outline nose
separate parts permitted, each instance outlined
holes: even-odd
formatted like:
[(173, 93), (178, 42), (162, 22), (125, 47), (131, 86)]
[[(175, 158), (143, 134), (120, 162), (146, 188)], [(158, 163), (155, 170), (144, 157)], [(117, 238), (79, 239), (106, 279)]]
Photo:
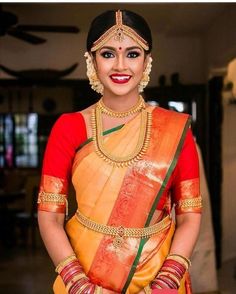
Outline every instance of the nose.
[(120, 54), (120, 55), (117, 56), (115, 61), (114, 68), (115, 70), (120, 71), (124, 71), (126, 69), (126, 65), (125, 58), (124, 56)]

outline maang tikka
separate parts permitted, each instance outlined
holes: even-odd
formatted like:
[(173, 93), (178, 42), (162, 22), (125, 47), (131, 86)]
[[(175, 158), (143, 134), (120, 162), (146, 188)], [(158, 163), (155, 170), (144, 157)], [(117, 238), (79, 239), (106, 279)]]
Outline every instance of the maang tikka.
[(128, 26), (123, 24), (122, 11), (118, 10), (117, 12), (116, 10), (116, 24), (114, 25), (109, 29), (94, 42), (92, 48), (91, 47), (91, 52), (93, 52), (97, 50), (103, 46), (113, 35), (114, 39), (119, 41), (122, 42), (124, 38), (124, 34), (130, 37), (142, 47), (145, 51), (149, 51), (149, 47), (147, 41), (142, 38), (135, 30)]
[[(122, 42), (124, 38), (124, 34), (130, 37), (135, 41), (146, 51), (149, 49), (148, 43), (131, 28), (123, 24), (122, 13), (119, 9), (116, 13), (116, 24), (109, 29), (94, 42), (91, 48), (91, 53), (101, 48), (113, 35), (115, 40)], [(96, 72), (91, 54), (86, 51), (85, 55), (87, 67), (87, 74), (92, 89), (101, 94), (103, 94), (104, 88), (98, 77)], [(138, 87), (140, 93), (147, 85), (150, 79), (149, 75), (151, 71), (152, 63), (152, 58), (148, 57), (149, 59), (141, 80)]]

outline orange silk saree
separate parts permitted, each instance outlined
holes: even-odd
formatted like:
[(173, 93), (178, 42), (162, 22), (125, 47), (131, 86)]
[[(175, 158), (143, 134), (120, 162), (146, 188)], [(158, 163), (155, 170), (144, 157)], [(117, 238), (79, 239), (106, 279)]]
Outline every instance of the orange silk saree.
[[(155, 211), (159, 200), (176, 165), (183, 142), (190, 123), (189, 116), (160, 108), (148, 107), (148, 111), (152, 112), (152, 122), (151, 137), (148, 149), (142, 159), (127, 167), (119, 167), (108, 164), (96, 154), (92, 140), (87, 140), (77, 152), (73, 162), (72, 175), (72, 181), (76, 191), (76, 197), (79, 211), (88, 218), (100, 224), (119, 227), (139, 228), (147, 227), (156, 222)], [(175, 227), (173, 220), (169, 216), (169, 222), (166, 228), (159, 233), (148, 238), (140, 239), (127, 237), (119, 247), (115, 248), (113, 244), (114, 237), (96, 232), (85, 227), (79, 223), (75, 215), (66, 223), (66, 230), (73, 248), (85, 272), (92, 282), (115, 292), (124, 293), (138, 293), (154, 279), (169, 251)], [(108, 151), (118, 156), (129, 154), (134, 150), (138, 139), (140, 124), (140, 114), (126, 124), (108, 131), (104, 132), (104, 143)], [(59, 275), (54, 284), (54, 294), (65, 294), (66, 290)], [(185, 286), (185, 279), (183, 279), (178, 293), (189, 293)]]

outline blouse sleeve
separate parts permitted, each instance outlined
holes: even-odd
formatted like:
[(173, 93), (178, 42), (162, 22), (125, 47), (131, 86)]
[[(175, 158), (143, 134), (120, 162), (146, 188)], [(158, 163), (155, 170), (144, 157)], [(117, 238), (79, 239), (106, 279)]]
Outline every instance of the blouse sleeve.
[(67, 207), (67, 193), (71, 175), (71, 170), (76, 148), (86, 139), (86, 127), (82, 115), (79, 113), (62, 114), (55, 123), (51, 131), (46, 148), (44, 156), (40, 186), (38, 198), (38, 210), (42, 210), (46, 211), (64, 213)]
[(192, 133), (191, 128), (187, 132), (185, 141), (179, 157), (179, 159), (173, 174), (173, 180), (171, 189), (172, 199), (175, 205), (176, 214), (180, 214), (188, 212), (192, 212), (201, 213), (202, 201), (200, 193), (199, 170), (198, 153), (197, 155), (196, 145)]

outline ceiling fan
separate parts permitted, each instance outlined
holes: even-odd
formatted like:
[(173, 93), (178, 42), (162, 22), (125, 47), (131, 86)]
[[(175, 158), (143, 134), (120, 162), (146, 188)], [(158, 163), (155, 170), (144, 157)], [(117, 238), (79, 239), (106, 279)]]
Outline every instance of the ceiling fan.
[(48, 40), (27, 32), (32, 32), (67, 33), (78, 33), (80, 29), (75, 26), (52, 25), (35, 25), (27, 24), (29, 25), (22, 24), (18, 24), (18, 19), (17, 15), (11, 12), (5, 11), (3, 11), (1, 5), (0, 6), (0, 37), (2, 36), (9, 35), (13, 37), (17, 38), (23, 41), (36, 45), (44, 43)]

